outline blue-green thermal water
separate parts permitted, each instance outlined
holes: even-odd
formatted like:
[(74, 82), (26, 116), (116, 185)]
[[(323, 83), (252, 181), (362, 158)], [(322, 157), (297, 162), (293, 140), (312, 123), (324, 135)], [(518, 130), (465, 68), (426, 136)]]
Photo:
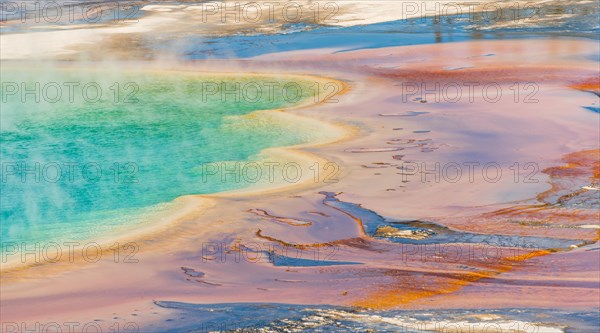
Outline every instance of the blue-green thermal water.
[[(215, 168), (206, 169), (207, 162), (259, 160), (262, 149), (305, 143), (317, 139), (290, 122), (252, 112), (292, 106), (305, 102), (315, 94), (309, 79), (260, 76), (221, 77), (177, 72), (163, 73), (136, 71), (127, 72), (72, 69), (4, 69), (2, 73), (1, 140), (2, 183), (1, 210), (1, 238), (3, 243), (10, 242), (27, 243), (92, 239), (107, 232), (114, 232), (125, 226), (144, 222), (144, 216), (168, 208), (170, 201), (182, 195), (211, 193), (249, 186), (245, 179), (224, 181), (215, 175)], [(205, 177), (209, 169), (212, 177)]]

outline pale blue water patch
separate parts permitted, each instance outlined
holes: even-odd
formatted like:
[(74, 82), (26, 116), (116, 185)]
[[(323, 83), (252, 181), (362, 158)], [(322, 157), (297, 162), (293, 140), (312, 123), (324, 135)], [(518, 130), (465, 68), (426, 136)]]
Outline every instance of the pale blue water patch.
[[(262, 77), (225, 78), (173, 73), (132, 72), (125, 74), (100, 71), (72, 70), (9, 69), (2, 67), (3, 82), (0, 129), (1, 191), (0, 214), (2, 242), (46, 242), (60, 240), (86, 239), (119, 229), (123, 224), (143, 222), (148, 214), (154, 214), (168, 208), (168, 202), (182, 195), (212, 193), (246, 187), (251, 184), (240, 177), (240, 181), (224, 181), (219, 177), (206, 177), (205, 164), (223, 161), (245, 161), (258, 159), (260, 150), (272, 147), (286, 146), (313, 141), (326, 134), (308, 133), (297, 125), (285, 122), (274, 117), (246, 116), (253, 111), (293, 106), (312, 96), (309, 80)], [(264, 94), (262, 98), (237, 98), (231, 95), (210, 94), (216, 82), (234, 90), (235, 84), (267, 84), (282, 84), (293, 82), (304, 89), (292, 98), (282, 93)], [(21, 88), (35, 91), (35, 81), (40, 83), (37, 103), (35, 93), (23, 94)], [(57, 96), (54, 83), (58, 84), (62, 93), (59, 100), (52, 102)], [(72, 102), (69, 96), (68, 83), (73, 83)], [(82, 87), (90, 85), (84, 98)], [(96, 101), (97, 88), (103, 93)]]
[(283, 255), (274, 253), (269, 253), (269, 260), (274, 266), (293, 267), (315, 267), (328, 266), (351, 265), (358, 265), (363, 264), (359, 262), (345, 261), (322, 260), (302, 258), (290, 256)]
[[(209, 38), (205, 36), (191, 36), (185, 40), (187, 47), (183, 52), (185, 57), (191, 59), (220, 58), (248, 58), (270, 53), (321, 48), (338, 48), (347, 50), (407, 45), (425, 44), (439, 42), (448, 42), (469, 40), (469, 36), (462, 32), (457, 31), (453, 28), (432, 32), (426, 23), (419, 23), (413, 20), (401, 20), (397, 21), (373, 24), (363, 26), (343, 27), (322, 26), (310, 24), (296, 24), (293, 29), (285, 30), (279, 34), (239, 35)], [(423, 28), (422, 32), (416, 32), (419, 28)], [(169, 48), (164, 45), (157, 48)]]
[[(575, 4), (564, 4), (562, 10), (575, 13), (575, 15), (549, 20), (541, 20), (552, 14), (560, 13), (561, 8), (553, 8), (539, 9), (539, 13), (525, 9), (516, 13), (510, 10), (502, 10), (503, 17), (494, 20), (487, 16), (468, 14), (418, 18), (346, 27), (317, 25), (301, 23), (285, 26), (281, 32), (276, 34), (249, 34), (229, 36), (192, 36), (184, 38), (184, 44), (179, 39), (176, 45), (187, 44), (183, 52), (184, 57), (190, 59), (223, 58), (248, 58), (270, 53), (321, 48), (330, 48), (348, 51), (370, 48), (468, 41), (468, 40), (529, 38), (573, 36), (598, 40), (600, 35), (598, 20), (599, 9), (590, 5), (573, 3)], [(167, 43), (153, 46), (159, 49), (170, 49), (171, 45)], [(540, 20), (530, 20), (526, 25), (524, 19), (515, 21), (514, 17), (525, 18), (532, 17)], [(510, 24), (503, 27), (502, 23)]]
[(584, 109), (597, 113), (600, 113), (600, 107), (589, 106), (585, 106), (587, 107), (584, 107)]
[[(406, 333), (427, 332), (448, 332), (453, 331), (472, 332), (476, 327), (484, 332), (500, 332), (518, 330), (537, 332), (548, 331), (548, 328), (566, 328), (565, 332), (593, 332), (598, 330), (598, 313), (594, 310), (580, 311), (552, 309), (482, 309), (428, 310), (421, 311), (395, 310), (382, 311), (359, 309), (339, 306), (319, 305), (303, 305), (272, 303), (244, 303), (196, 304), (167, 301), (157, 301), (156, 305), (162, 308), (172, 310), (171, 315), (161, 321), (156, 321), (141, 328), (145, 332), (177, 333), (226, 332), (257, 332), (268, 333), (291, 332), (354, 332), (358, 333), (369, 332), (402, 332)], [(493, 319), (481, 320), (477, 316), (486, 316)]]

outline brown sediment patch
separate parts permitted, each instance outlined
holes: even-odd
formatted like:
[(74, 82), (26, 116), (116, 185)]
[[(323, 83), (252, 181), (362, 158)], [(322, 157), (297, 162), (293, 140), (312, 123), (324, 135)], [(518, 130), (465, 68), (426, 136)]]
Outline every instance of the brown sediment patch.
[(596, 77), (590, 78), (589, 79), (583, 80), (570, 86), (570, 88), (593, 93), (599, 96), (600, 96), (600, 76)]
[(308, 212), (308, 213), (316, 215), (323, 217), (329, 217), (331, 216), (327, 214), (322, 212), (316, 211), (312, 211)]
[[(330, 247), (339, 246), (345, 246), (358, 249), (379, 252), (383, 252), (383, 250), (377, 248), (377, 244), (373, 242), (370, 238), (366, 237), (358, 237), (346, 239), (323, 243), (301, 244), (287, 242), (283, 240), (274, 237), (263, 235), (263, 232), (260, 228), (256, 233), (257, 237), (273, 242), (275, 242), (285, 247), (291, 247), (304, 250), (314, 248)], [(362, 227), (362, 222), (358, 221), (360, 222)]]
[(197, 280), (195, 281), (206, 285), (213, 286), (222, 286), (222, 284), (206, 281), (201, 280)]
[[(489, 68), (485, 67), (477, 68), (469, 68), (461, 70), (429, 69), (424, 68), (414, 69), (389, 69), (373, 68), (368, 71), (371, 74), (386, 78), (395, 79), (399, 79), (416, 83), (427, 82), (435, 82), (439, 84), (444, 84), (460, 82), (474, 82), (478, 83), (485, 82), (512, 84), (523, 81), (523, 77), (535, 77), (535, 83), (574, 82), (581, 80), (581, 76), (589, 76), (591, 73), (587, 70), (549, 66), (541, 66), (527, 65), (529, 66), (518, 67), (512, 66)], [(593, 87), (593, 85), (585, 83), (583, 87)]]
[(303, 283), (308, 282), (305, 280), (299, 280), (283, 279), (275, 278), (274, 281), (288, 283)]
[(351, 305), (366, 308), (377, 309), (401, 308), (405, 305), (417, 300), (438, 295), (453, 293), (468, 285), (484, 279), (491, 278), (502, 273), (507, 272), (511, 270), (524, 261), (535, 257), (547, 255), (552, 252), (545, 250), (538, 250), (522, 255), (503, 258), (500, 262), (493, 267), (483, 270), (473, 272), (447, 273), (430, 273), (423, 275), (423, 279), (419, 279), (414, 275), (408, 274), (404, 271), (395, 270), (391, 269), (384, 272), (383, 275), (392, 278), (395, 282), (375, 286), (373, 291), (369, 291), (366, 295), (351, 302)]
[(184, 273), (186, 275), (190, 277), (201, 277), (205, 275), (205, 273), (201, 272), (189, 267), (181, 267), (181, 269)]
[(362, 166), (363, 168), (372, 169), (380, 169), (387, 168), (393, 165), (386, 163), (375, 162), (371, 164), (373, 165), (367, 165), (363, 164)]
[(578, 177), (588, 177), (595, 181), (600, 180), (600, 150), (587, 150), (568, 154), (561, 160), (567, 165), (548, 168), (543, 171), (553, 178)]
[(266, 211), (262, 209), (250, 209), (246, 211), (254, 214), (258, 216), (265, 217), (269, 218), (277, 222), (286, 224), (292, 226), (309, 226), (314, 225), (312, 221), (301, 220), (293, 218), (276, 216), (270, 214)]
[(516, 206), (487, 213), (481, 214), (481, 217), (487, 218), (502, 217), (510, 219), (514, 223), (519, 223), (525, 225), (546, 224), (555, 223), (559, 221), (563, 223), (568, 222), (574, 223), (580, 221), (593, 220), (598, 213), (592, 210), (576, 209), (559, 209), (561, 208), (550, 204), (543, 204), (539, 205), (528, 205)]
[(264, 235), (261, 229), (257, 229), (256, 236), (262, 239), (268, 240), (272, 242), (275, 242), (285, 247), (291, 247), (301, 249), (308, 249), (313, 248), (326, 247), (335, 246), (339, 241), (323, 243), (303, 244), (299, 244), (287, 242), (273, 237)]
[(539, 194), (536, 199), (544, 202), (553, 201), (559, 205), (567, 204), (572, 201), (576, 201), (579, 196), (586, 194), (590, 191), (598, 192), (600, 188), (600, 150), (589, 150), (572, 153), (567, 155), (561, 160), (567, 165), (548, 168), (543, 171), (551, 177), (551, 189)]
[[(417, 149), (423, 153), (433, 152), (443, 147), (447, 147), (450, 145), (434, 143), (432, 139), (401, 139), (397, 138), (387, 141), (387, 144), (401, 147), (404, 149)], [(400, 159), (405, 155), (395, 155), (391, 157), (394, 159)], [(427, 133), (430, 131), (413, 131), (413, 133)], [(395, 156), (400, 156), (400, 158), (396, 158)]]
[(350, 148), (345, 150), (346, 152), (353, 153), (367, 153), (386, 152), (399, 151), (405, 149), (400, 147), (395, 147), (393, 148)]
[(343, 245), (361, 250), (365, 250), (373, 252), (377, 252), (381, 253), (385, 251), (384, 250), (376, 247), (377, 243), (374, 243), (370, 238), (366, 238), (358, 237), (359, 238), (354, 238), (342, 240), (335, 242), (336, 245)]

